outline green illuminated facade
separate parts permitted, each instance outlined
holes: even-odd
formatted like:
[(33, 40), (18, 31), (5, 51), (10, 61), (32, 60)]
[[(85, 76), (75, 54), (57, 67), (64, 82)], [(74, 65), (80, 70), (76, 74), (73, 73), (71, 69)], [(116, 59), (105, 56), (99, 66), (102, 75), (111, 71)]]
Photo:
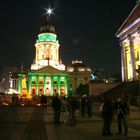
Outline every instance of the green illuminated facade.
[(83, 61), (72, 61), (72, 65), (65, 67), (65, 65), (64, 65), (59, 57), (59, 47), (60, 47), (54, 27), (50, 24), (51, 23), (47, 21), (40, 27), (40, 32), (37, 37), (35, 44), (36, 55), (34, 61), (31, 65), (31, 69), (29, 72), (25, 73), (19, 73), (18, 76), (18, 92), (21, 97), (26, 97), (29, 95), (33, 96), (38, 95), (42, 95), (52, 96), (56, 94), (60, 96), (68, 96), (71, 94), (75, 94), (77, 89), (80, 84), (87, 84), (90, 80), (91, 69), (85, 66), (82, 62)]
[(35, 43), (36, 55), (35, 60), (33, 64), (31, 64), (31, 69), (28, 73), (24, 74), (22, 73), (18, 74), (18, 92), (21, 96), (22, 97), (29, 95), (33, 96), (38, 95), (45, 94), (43, 95), (52, 96), (56, 94), (57, 94), (61, 96), (67, 96), (68, 92), (68, 75), (65, 71), (65, 66), (62, 62), (59, 57), (59, 46), (60, 46), (58, 42), (56, 32), (55, 34), (55, 29), (48, 20), (41, 27)]
[(19, 94), (22, 89), (22, 85), (21, 87), (23, 75), (26, 77), (27, 83), (27, 89), (29, 93), (33, 96), (38, 95), (42, 95), (52, 96), (56, 94), (56, 93), (61, 96), (67, 96), (68, 92), (67, 93), (68, 85), (68, 74), (65, 72), (60, 71), (50, 66), (48, 66), (38, 70), (33, 70), (29, 72), (26, 74), (18, 74), (19, 78), (18, 92), (19, 92)]

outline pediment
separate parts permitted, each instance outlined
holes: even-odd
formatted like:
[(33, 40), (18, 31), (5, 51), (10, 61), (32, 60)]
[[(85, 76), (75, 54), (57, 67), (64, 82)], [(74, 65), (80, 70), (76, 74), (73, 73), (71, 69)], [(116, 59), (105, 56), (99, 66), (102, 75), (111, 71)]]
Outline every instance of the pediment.
[(133, 9), (129, 15), (126, 19), (118, 30), (116, 34), (119, 34), (122, 30), (126, 28), (136, 21), (136, 20), (140, 18), (140, 0), (135, 7)]
[(53, 74), (51, 75), (56, 74), (61, 74), (59, 75), (63, 74), (67, 74), (67, 72), (58, 70), (59, 69), (54, 68), (50, 66), (47, 66), (40, 69), (36, 70), (29, 71), (31, 72), (28, 73), (32, 73), (43, 74)]

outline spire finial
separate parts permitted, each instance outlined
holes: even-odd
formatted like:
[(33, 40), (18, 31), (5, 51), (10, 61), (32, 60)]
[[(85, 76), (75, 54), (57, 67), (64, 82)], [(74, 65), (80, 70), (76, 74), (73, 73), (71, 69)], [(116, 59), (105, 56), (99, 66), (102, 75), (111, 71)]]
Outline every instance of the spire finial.
[(21, 63), (21, 70), (23, 70), (23, 60)]

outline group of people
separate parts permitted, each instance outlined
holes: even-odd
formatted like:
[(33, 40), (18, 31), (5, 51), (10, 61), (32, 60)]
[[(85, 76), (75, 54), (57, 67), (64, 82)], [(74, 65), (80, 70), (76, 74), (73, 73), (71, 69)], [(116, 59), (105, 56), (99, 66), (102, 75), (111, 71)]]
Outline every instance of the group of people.
[(53, 97), (51, 105), (53, 109), (54, 113), (54, 122), (55, 124), (59, 124), (60, 120), (60, 113), (63, 112), (64, 114), (64, 123), (71, 125), (75, 125), (76, 123), (76, 112), (81, 110), (81, 117), (84, 117), (87, 113), (88, 117), (91, 117), (92, 115), (92, 109), (91, 111), (92, 105), (91, 100), (87, 95), (83, 95), (81, 98), (77, 98), (73, 95), (66, 98), (67, 97), (61, 97), (61, 98), (57, 95)]
[(60, 99), (58, 95), (57, 95), (53, 97), (51, 105), (54, 111), (54, 122), (55, 124), (59, 124), (60, 120), (60, 113), (63, 112), (65, 114), (64, 119), (64, 123), (71, 125), (75, 125), (76, 123), (76, 111), (78, 108), (78, 103), (77, 99), (73, 96), (67, 97), (68, 98), (64, 97), (63, 97)]
[[(114, 100), (109, 99), (108, 97), (104, 97), (103, 102), (101, 105), (102, 105), (102, 115), (104, 123), (103, 125), (102, 134), (105, 136), (111, 135), (115, 134), (118, 129), (118, 131), (119, 134), (123, 134), (127, 135), (128, 131), (128, 121), (127, 117), (129, 113), (129, 105), (128, 101), (125, 96), (121, 96), (119, 97)], [(111, 126), (113, 121), (118, 125), (114, 125), (114, 127), (117, 127), (114, 130), (113, 134), (112, 134), (111, 130)]]
[[(101, 101), (101, 105), (100, 110), (102, 115), (103, 121), (102, 135), (105, 136), (107, 136), (112, 135), (118, 131), (119, 134), (123, 134), (127, 135), (128, 131), (128, 124), (127, 117), (129, 113), (129, 107), (128, 98), (127, 98), (123, 95), (115, 99), (109, 99), (108, 97), (104, 96)], [(55, 124), (59, 124), (60, 122), (60, 116), (62, 111), (65, 115), (64, 118), (64, 122), (65, 124), (74, 125), (76, 124), (76, 112), (78, 109), (81, 113), (81, 117), (85, 117), (86, 115), (89, 117), (93, 116), (92, 115), (92, 97), (91, 99), (88, 95), (84, 95), (80, 98), (76, 98), (75, 96), (63, 97), (58, 96), (58, 94), (56, 94), (52, 99), (51, 104), (52, 110), (53, 108), (54, 115), (53, 119)], [(43, 95), (41, 97), (41, 103), (43, 110), (46, 106), (47, 102), (47, 98)], [(112, 133), (111, 128), (112, 128), (115, 127), (115, 132)], [(112, 122), (115, 122), (113, 127), (110, 126), (112, 126)]]

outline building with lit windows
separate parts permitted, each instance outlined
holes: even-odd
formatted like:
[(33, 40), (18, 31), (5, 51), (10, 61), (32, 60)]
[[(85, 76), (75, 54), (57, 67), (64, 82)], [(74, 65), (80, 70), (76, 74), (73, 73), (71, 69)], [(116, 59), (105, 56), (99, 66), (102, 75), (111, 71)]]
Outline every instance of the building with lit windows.
[[(70, 65), (66, 66), (66, 70), (68, 73), (68, 90), (69, 94), (74, 93), (76, 93), (76, 89), (78, 88), (80, 84), (84, 85), (89, 83), (91, 79), (92, 70), (84, 64), (80, 59), (80, 61), (78, 60), (74, 60), (76, 61), (72, 61), (72, 63)], [(88, 93), (84, 93), (82, 94), (86, 94)]]
[(119, 39), (121, 48), (121, 59), (122, 77), (122, 81), (131, 81), (138, 80), (138, 73), (135, 71), (139, 68), (140, 62), (140, 0), (139, 0), (136, 5), (132, 11), (126, 19), (118, 30), (116, 34), (116, 35)]
[(61, 95), (59, 96), (64, 96), (68, 94), (68, 74), (65, 70), (65, 66), (59, 58), (59, 43), (57, 39), (57, 36), (55, 32), (54, 26), (52, 26), (50, 22), (48, 20), (41, 26), (40, 30), (40, 34), (39, 32), (35, 45), (36, 51), (36, 55), (35, 60), (33, 64), (31, 64), (31, 69), (29, 72), (25, 73), (19, 73), (18, 76), (18, 93), (19, 93), (24, 96), (28, 95), (26, 94), (31, 94), (32, 96), (36, 95), (40, 95), (43, 94), (48, 96), (52, 96), (56, 94)]
[(64, 65), (59, 57), (59, 47), (60, 47), (55, 30), (54, 26), (47, 20), (41, 27), (35, 43), (35, 59), (33, 63), (32, 62), (31, 67), (29, 71), (25, 71), (23, 68), (23, 64), (22, 64), (20, 72), (18, 72), (18, 78), (15, 77), (17, 76), (11, 76), (10, 81), (10, 88), (13, 89), (17, 89), (17, 93), (18, 92), (20, 97), (31, 98), (32, 96), (41, 95), (53, 96), (53, 95), (57, 94), (60, 96), (67, 96), (71, 94), (75, 94), (78, 87), (81, 84), (85, 85), (89, 83), (91, 79), (91, 76), (92, 70), (84, 64), (81, 60), (77, 60), (73, 61), (70, 65), (66, 66)]
[(57, 34), (56, 36), (54, 25), (53, 27), (49, 21), (47, 21), (41, 26), (40, 31), (40, 32), (36, 41), (35, 47), (36, 49), (36, 54), (35, 61), (31, 66), (31, 70), (37, 70), (46, 66), (51, 66), (59, 70), (65, 70), (65, 65), (63, 64), (62, 63), (60, 59), (59, 58), (59, 47), (60, 47), (59, 43), (57, 39)]

